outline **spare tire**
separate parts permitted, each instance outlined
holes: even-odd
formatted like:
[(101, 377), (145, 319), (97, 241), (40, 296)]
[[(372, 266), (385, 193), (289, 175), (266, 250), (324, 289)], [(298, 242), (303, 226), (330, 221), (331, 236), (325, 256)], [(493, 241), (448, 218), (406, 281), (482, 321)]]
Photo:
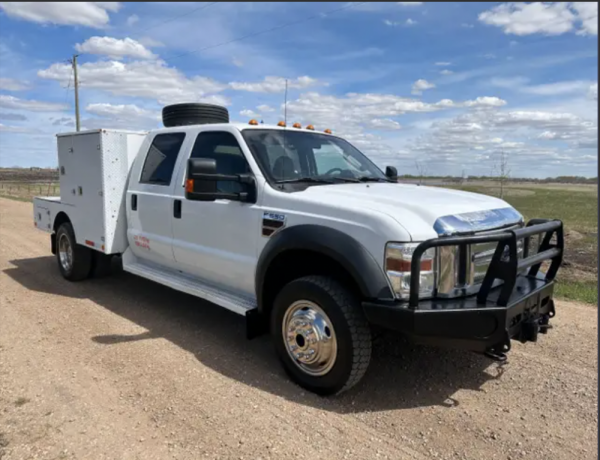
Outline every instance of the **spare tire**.
[(191, 125), (221, 123), (229, 123), (229, 114), (227, 108), (218, 105), (199, 103), (183, 103), (179, 104), (175, 104), (164, 107), (162, 111), (162, 116), (164, 127), (171, 127)]

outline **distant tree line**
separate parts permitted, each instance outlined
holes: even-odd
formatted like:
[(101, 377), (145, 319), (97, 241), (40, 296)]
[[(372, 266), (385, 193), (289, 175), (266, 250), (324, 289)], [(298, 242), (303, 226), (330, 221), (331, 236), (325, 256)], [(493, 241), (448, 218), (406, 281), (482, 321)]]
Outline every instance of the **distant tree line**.
[[(537, 178), (520, 178), (512, 177), (506, 180), (512, 183), (520, 183), (524, 182), (531, 183), (558, 183), (581, 184), (598, 184), (598, 177), (588, 178), (580, 176), (559, 176), (557, 177), (550, 177), (541, 179)], [(481, 176), (469, 175), (468, 177), (446, 176), (438, 176), (428, 175), (424, 177), (417, 175), (406, 174), (397, 176), (401, 180), (409, 180), (413, 181), (428, 180), (437, 180), (445, 182), (457, 182), (480, 181), (496, 181), (499, 179), (495, 176)]]

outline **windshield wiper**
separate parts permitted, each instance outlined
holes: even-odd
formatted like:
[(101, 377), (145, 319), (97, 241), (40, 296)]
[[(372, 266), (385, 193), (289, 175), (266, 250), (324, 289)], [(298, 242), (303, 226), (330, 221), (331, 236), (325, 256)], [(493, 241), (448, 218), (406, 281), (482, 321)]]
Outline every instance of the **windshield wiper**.
[(357, 178), (357, 181), (362, 182), (378, 182), (382, 181), (389, 182), (393, 182), (388, 179), (380, 178), (369, 176), (362, 176)]
[(305, 182), (314, 183), (333, 184), (334, 182), (329, 180), (316, 178), (314, 177), (302, 177), (298, 178), (288, 179), (276, 181), (277, 184), (290, 183), (298, 183)]

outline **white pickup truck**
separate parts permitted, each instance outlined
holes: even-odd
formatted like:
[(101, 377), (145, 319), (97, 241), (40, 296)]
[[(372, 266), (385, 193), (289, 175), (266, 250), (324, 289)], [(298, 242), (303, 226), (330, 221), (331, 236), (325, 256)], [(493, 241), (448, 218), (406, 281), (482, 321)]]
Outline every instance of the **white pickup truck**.
[[(420, 343), (454, 347), (482, 353), (497, 361), (504, 361), (512, 339), (535, 342), (539, 332), (545, 333), (555, 312), (553, 299), (554, 279), (563, 258), (563, 230), (561, 221), (536, 219), (525, 225), (522, 215), (501, 199), (454, 190), (398, 183), (396, 169), (388, 166), (385, 173), (351, 144), (327, 130), (318, 133), (313, 127), (266, 126), (253, 120), (248, 124), (230, 124), (226, 109), (204, 104), (179, 104), (163, 108), (164, 128), (145, 133), (108, 130), (88, 131), (58, 135), (61, 197), (35, 197), (33, 218), (38, 229), (49, 233), (60, 271), (66, 280), (79, 281), (108, 271), (111, 256), (121, 255), (124, 270), (211, 302), (246, 317), (248, 338), (269, 332), (286, 371), (300, 386), (323, 395), (340, 393), (358, 383), (370, 362), (373, 327), (392, 329)], [(545, 274), (539, 269), (545, 261), (551, 261)]]

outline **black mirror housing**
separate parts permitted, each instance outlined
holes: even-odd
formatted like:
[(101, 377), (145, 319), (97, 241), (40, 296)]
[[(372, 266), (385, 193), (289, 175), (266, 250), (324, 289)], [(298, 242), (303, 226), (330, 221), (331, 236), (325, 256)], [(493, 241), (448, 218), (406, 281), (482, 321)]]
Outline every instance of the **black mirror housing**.
[[(250, 203), (256, 203), (256, 182), (253, 176), (248, 174), (236, 175), (226, 175), (217, 173), (217, 163), (215, 159), (207, 158), (190, 158), (188, 161), (185, 188), (185, 195), (186, 199), (194, 201), (214, 201), (217, 199), (227, 199)], [(225, 193), (219, 192), (217, 186), (219, 181), (225, 181), (238, 182), (246, 185), (247, 192), (239, 193)]]
[(398, 173), (396, 168), (392, 166), (387, 166), (385, 172), (386, 177), (393, 180), (397, 181), (398, 177)]

